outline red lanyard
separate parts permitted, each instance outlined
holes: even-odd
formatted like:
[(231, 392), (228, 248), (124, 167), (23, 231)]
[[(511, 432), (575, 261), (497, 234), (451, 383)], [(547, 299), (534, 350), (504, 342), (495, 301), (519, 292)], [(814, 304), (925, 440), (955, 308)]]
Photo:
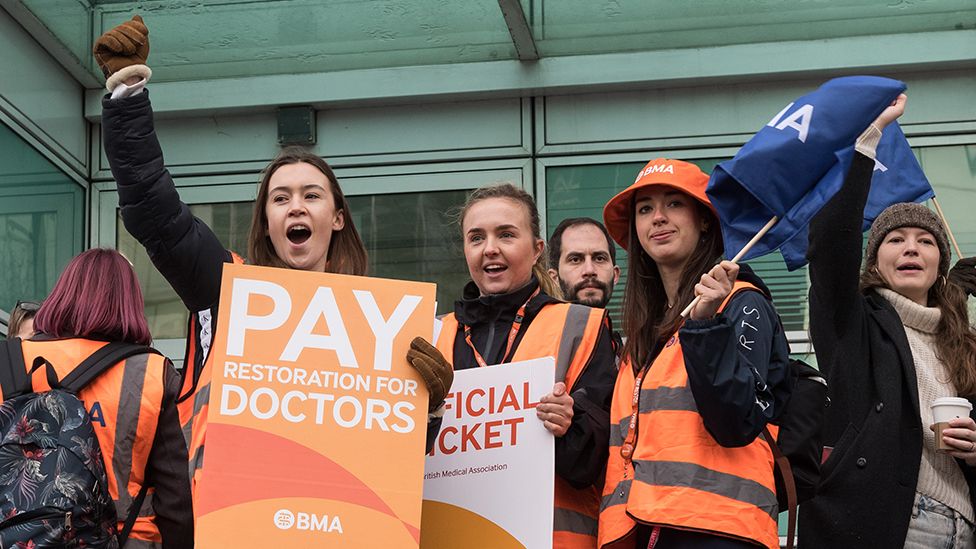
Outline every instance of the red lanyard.
[(635, 446), (636, 438), (636, 429), (639, 412), (639, 401), (642, 381), (651, 367), (648, 363), (638, 374), (635, 380), (635, 385), (632, 400), (632, 412), (629, 423), (627, 436), (620, 449), (620, 454), (623, 459), (628, 461), (632, 458)]
[[(629, 423), (627, 435), (622, 444), (620, 450), (621, 457), (626, 461), (630, 461), (634, 452), (636, 440), (636, 430), (639, 413), (639, 402), (641, 387), (643, 381), (656, 358), (650, 360), (648, 364), (641, 369), (638, 373), (635, 380), (635, 385), (632, 397), (632, 412)], [(674, 334), (669, 342), (677, 338), (677, 334)], [(665, 343), (665, 348), (669, 345)]]
[[(508, 338), (505, 352), (502, 356), (501, 362), (505, 361), (512, 349), (515, 340), (520, 330), (525, 314), (526, 308), (530, 301), (540, 293), (540, 289), (538, 287), (521, 307), (517, 310)], [(480, 367), (484, 367), (488, 366), (485, 360), (475, 347), (472, 340), (472, 335), (470, 327), (462, 324), (465, 336), (465, 340), (472, 351), (476, 361)]]

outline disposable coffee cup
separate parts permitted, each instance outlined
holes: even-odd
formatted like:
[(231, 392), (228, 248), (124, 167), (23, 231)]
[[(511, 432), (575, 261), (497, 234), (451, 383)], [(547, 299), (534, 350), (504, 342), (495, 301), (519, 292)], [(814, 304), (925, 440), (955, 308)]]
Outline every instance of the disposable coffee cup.
[(936, 449), (943, 451), (955, 449), (944, 442), (942, 433), (944, 429), (949, 428), (949, 421), (956, 418), (960, 418), (969, 417), (973, 407), (971, 403), (965, 398), (953, 397), (942, 397), (933, 401), (931, 407), (935, 424), (936, 440)]

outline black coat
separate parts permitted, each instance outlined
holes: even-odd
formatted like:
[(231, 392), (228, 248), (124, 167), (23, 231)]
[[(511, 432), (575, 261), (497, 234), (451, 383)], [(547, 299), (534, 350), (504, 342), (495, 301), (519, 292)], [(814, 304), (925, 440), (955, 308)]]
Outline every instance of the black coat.
[[(873, 159), (857, 154), (842, 190), (828, 203), (811, 224), (808, 254), (811, 284), (810, 299), (811, 334), (821, 370), (827, 376), (831, 401), (825, 427), (825, 445), (834, 447), (823, 468), (821, 485), (815, 499), (800, 506), (799, 541), (804, 549), (827, 547), (892, 549), (903, 547), (909, 524), (921, 460), (923, 442), (915, 368), (911, 350), (901, 320), (889, 302), (874, 291), (860, 292), (858, 287), (862, 252), (862, 218), (874, 165)], [(976, 492), (973, 469), (957, 459), (969, 486), (971, 500)]]

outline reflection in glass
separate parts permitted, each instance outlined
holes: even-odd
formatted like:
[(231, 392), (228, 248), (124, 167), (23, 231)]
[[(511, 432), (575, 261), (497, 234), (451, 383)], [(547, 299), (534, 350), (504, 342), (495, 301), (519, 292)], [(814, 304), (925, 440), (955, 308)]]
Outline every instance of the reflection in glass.
[(453, 311), (454, 301), (460, 297), (464, 285), (470, 280), (460, 243), (459, 230), (451, 213), (464, 203), (467, 191), (460, 190), (438, 192), (391, 194), (347, 197), (357, 225), (366, 245), (370, 260), (369, 272), (372, 276), (437, 283), (438, 314)]
[(82, 187), (70, 179), (5, 125), (0, 124), (0, 275), (0, 310), (9, 311), (18, 300), (41, 300), (49, 291), (63, 267), (82, 248), (84, 193)]

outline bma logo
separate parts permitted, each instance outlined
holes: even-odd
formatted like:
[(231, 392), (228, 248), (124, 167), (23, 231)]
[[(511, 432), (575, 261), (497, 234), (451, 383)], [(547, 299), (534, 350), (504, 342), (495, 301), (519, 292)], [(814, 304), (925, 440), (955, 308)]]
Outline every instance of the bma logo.
[(648, 166), (638, 174), (637, 178), (635, 182), (646, 175), (653, 173), (667, 173), (674, 174), (674, 170), (673, 165), (669, 164), (663, 164), (661, 165), (654, 165)]
[(334, 532), (342, 534), (343, 530), (340, 518), (339, 516), (333, 516), (323, 515), (319, 516), (315, 514), (300, 512), (295, 513), (286, 509), (281, 509), (276, 512), (274, 516), (274, 523), (277, 528), (284, 530), (293, 529), (307, 531), (314, 531), (330, 533)]
[(274, 516), (274, 524), (280, 529), (289, 529), (295, 525), (295, 514), (288, 510), (283, 509), (276, 512)]

